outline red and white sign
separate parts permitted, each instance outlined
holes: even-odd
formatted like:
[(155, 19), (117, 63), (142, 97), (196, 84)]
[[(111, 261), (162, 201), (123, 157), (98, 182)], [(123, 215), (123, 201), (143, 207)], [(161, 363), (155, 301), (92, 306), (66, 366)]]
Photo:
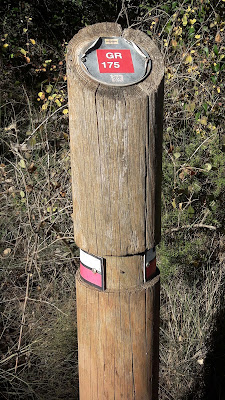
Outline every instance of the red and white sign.
[(97, 56), (99, 69), (100, 73), (134, 73), (134, 68), (130, 50), (126, 50), (104, 49), (97, 49)]
[(156, 254), (155, 247), (150, 250), (147, 250), (145, 254), (144, 261), (144, 280), (145, 282), (152, 278), (155, 275), (156, 271)]
[(105, 289), (104, 280), (104, 270), (103, 259), (92, 255), (87, 253), (80, 249), (80, 274), (83, 279), (90, 284), (94, 285), (95, 286), (100, 289), (104, 290)]

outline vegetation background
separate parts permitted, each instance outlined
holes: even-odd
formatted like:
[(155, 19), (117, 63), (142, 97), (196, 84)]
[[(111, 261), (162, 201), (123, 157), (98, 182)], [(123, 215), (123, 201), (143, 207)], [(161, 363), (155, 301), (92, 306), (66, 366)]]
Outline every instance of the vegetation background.
[(0, 222), (1, 242), (0, 247), (1, 323), (0, 361), (1, 399), (25, 400), (78, 399), (78, 389), (75, 293), (75, 274), (78, 263), (78, 252), (73, 240), (70, 161), (65, 56), (67, 43), (79, 29), (89, 24), (105, 21), (116, 21), (124, 27), (130, 26), (144, 31), (156, 42), (165, 58), (165, 90), (162, 211), (162, 238), (157, 257), (162, 279), (161, 303), (160, 358), (160, 400), (225, 399), (225, 357), (224, 224), (224, 193), (225, 179), (224, 160), (225, 140), (224, 133), (224, 86), (223, 77), (225, 57), (224, 36), (224, 0), (144, 1), (41, 0), (31, 1), (1, 0), (0, 11), (1, 30), (0, 34), (1, 72), (0, 93), (0, 145), (1, 215)]

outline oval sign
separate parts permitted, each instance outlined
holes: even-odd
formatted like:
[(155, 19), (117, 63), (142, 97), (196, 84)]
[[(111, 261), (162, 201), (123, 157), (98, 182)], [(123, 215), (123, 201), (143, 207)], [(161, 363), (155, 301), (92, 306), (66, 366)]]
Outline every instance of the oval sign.
[(126, 86), (135, 84), (143, 80), (150, 72), (152, 63), (150, 58), (146, 51), (137, 46), (134, 42), (129, 41), (121, 37), (101, 37), (88, 45), (82, 52), (79, 57), (80, 64), (86, 73), (93, 79), (101, 83), (112, 86)]

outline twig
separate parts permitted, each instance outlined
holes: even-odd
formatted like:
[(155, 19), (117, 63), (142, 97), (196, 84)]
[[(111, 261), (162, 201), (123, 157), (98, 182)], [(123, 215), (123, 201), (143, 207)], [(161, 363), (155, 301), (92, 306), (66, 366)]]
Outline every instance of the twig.
[(27, 272), (27, 280), (26, 289), (23, 307), (23, 311), (21, 321), (20, 331), (18, 343), (17, 354), (15, 366), (15, 375), (17, 372), (18, 364), (19, 354), (21, 346), (22, 335), (23, 331), (23, 327), (25, 323), (25, 314), (28, 297), (29, 292), (30, 274), (32, 264), (34, 256), (37, 246), (37, 240), (38, 236), (36, 233), (35, 238), (34, 250), (31, 259)]
[(40, 127), (58, 112), (65, 107), (68, 106), (68, 103), (60, 107), (51, 114), (45, 118), (31, 134), (30, 136), (29, 134), (29, 137), (25, 139), (23, 143), (20, 145), (22, 146), (38, 131)]
[(216, 230), (217, 228), (217, 227), (210, 225), (203, 224), (199, 223), (201, 224), (185, 225), (178, 227), (169, 229), (164, 233), (166, 234), (179, 231), (179, 230), (200, 228), (212, 230)]
[(23, 327), (25, 323), (25, 314), (26, 306), (28, 298), (29, 287), (30, 277), (30, 272), (28, 272), (27, 275), (27, 281), (26, 290), (23, 307), (23, 310), (21, 322), (20, 331), (18, 343), (17, 354), (15, 366), (15, 374), (17, 373), (18, 363), (19, 355), (21, 344), (23, 329)]
[(45, 300), (35, 299), (28, 297), (27, 300), (35, 302), (38, 302), (47, 304), (51, 306), (61, 313), (67, 317), (68, 317), (68, 314), (65, 313), (56, 306), (56, 305)]
[(216, 133), (213, 133), (213, 134), (204, 140), (197, 148), (193, 153), (188, 159), (185, 164), (182, 165), (182, 167), (186, 166), (187, 163), (198, 151), (206, 142), (216, 135)]

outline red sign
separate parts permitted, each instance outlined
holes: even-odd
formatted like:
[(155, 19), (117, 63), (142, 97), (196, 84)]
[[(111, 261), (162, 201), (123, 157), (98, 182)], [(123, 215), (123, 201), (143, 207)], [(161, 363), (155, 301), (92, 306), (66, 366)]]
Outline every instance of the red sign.
[(118, 50), (112, 49), (114, 50), (108, 49), (109, 50), (103, 49), (97, 49), (97, 54), (99, 69), (100, 73), (134, 73), (134, 68), (133, 64), (130, 50)]
[(103, 286), (103, 276), (99, 273), (95, 271), (94, 272), (81, 263), (80, 264), (80, 275), (81, 275), (83, 279), (97, 287), (102, 288)]
[(154, 273), (155, 275), (156, 269), (156, 258), (155, 258), (151, 261), (150, 261), (146, 267), (146, 281), (147, 281), (151, 278)]

